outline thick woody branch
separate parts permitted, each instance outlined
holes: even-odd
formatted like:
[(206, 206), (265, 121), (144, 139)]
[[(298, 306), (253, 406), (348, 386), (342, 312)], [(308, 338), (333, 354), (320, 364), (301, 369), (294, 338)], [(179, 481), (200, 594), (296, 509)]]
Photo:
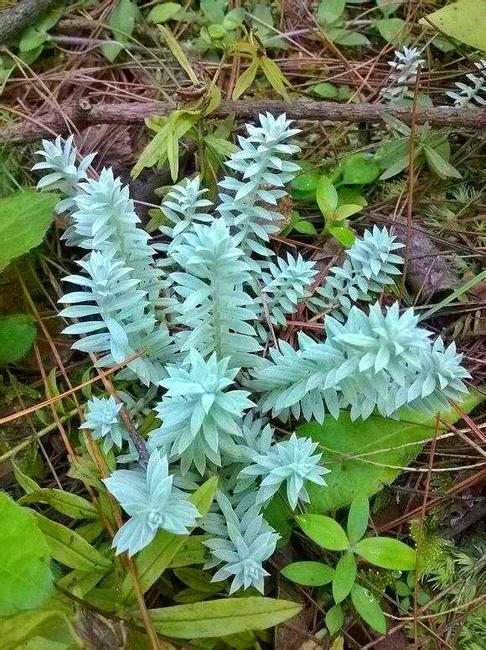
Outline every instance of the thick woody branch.
[(0, 46), (5, 45), (15, 36), (24, 29), (30, 25), (34, 24), (38, 16), (52, 5), (55, 0), (23, 0), (18, 2), (11, 8), (0, 10)]
[[(114, 124), (127, 125), (139, 123), (151, 115), (166, 115), (178, 107), (175, 103), (150, 101), (128, 103), (98, 104), (91, 104), (88, 99), (82, 99), (75, 103), (64, 104), (58, 113), (52, 109), (47, 113), (39, 115), (34, 119), (0, 129), (0, 144), (18, 144), (33, 141), (43, 137), (51, 137), (56, 134), (65, 135), (70, 132), (70, 123), (80, 130), (90, 126), (102, 124)], [(233, 114), (238, 118), (252, 118), (263, 112), (269, 111), (276, 114), (285, 112), (289, 118), (296, 120), (332, 121), (354, 123), (362, 122), (366, 123), (383, 121), (388, 114), (410, 124), (412, 117), (412, 110), (407, 108), (377, 104), (362, 103), (358, 104), (341, 104), (330, 102), (304, 101), (294, 101), (288, 102), (277, 100), (253, 99), (241, 101), (223, 101), (215, 112), (211, 113), (211, 117), (223, 117)], [(415, 110), (415, 119), (418, 124), (428, 123), (435, 126), (452, 128), (465, 127), (476, 129), (486, 128), (486, 109), (460, 108), (442, 106)]]

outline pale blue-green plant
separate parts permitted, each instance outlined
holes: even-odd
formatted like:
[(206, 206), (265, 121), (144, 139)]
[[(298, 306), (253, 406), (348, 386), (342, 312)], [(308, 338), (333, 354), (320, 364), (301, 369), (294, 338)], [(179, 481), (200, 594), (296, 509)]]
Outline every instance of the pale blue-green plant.
[(476, 104), (482, 106), (486, 106), (486, 58), (478, 62), (474, 63), (479, 72), (479, 76), (472, 73), (464, 75), (469, 83), (455, 82), (456, 90), (447, 91), (445, 95), (454, 100), (454, 106), (462, 108), (468, 106)]
[(334, 317), (343, 320), (355, 302), (360, 301), (369, 302), (387, 286), (392, 285), (401, 272), (398, 267), (404, 263), (402, 257), (395, 252), (404, 246), (396, 241), (396, 237), (391, 235), (385, 227), (381, 228), (374, 226), (372, 231), (366, 230), (361, 238), (357, 238), (351, 248), (346, 251), (346, 259), (341, 266), (332, 267), (322, 286), (317, 288), (308, 303), (312, 311), (323, 312), (331, 312)]
[(242, 435), (240, 421), (245, 411), (255, 405), (248, 398), (250, 392), (241, 390), (226, 390), (232, 386), (239, 369), (228, 369), (229, 358), (219, 360), (214, 352), (207, 361), (194, 349), (190, 351), (187, 365), (167, 365), (168, 377), (162, 381), (162, 385), (167, 391), (156, 409), (163, 424), (151, 434), (150, 445), (164, 447), (172, 460), (180, 460), (182, 472), (186, 472), (193, 464), (202, 475), (208, 460), (217, 465), (221, 465), (221, 451), (226, 449), (230, 453), (234, 443), (234, 438)]
[(233, 593), (242, 587), (246, 589), (250, 587), (254, 587), (263, 593), (264, 589), (264, 577), (269, 575), (262, 565), (274, 552), (279, 536), (266, 522), (260, 512), (258, 505), (251, 506), (242, 516), (238, 517), (227, 498), (223, 494), (219, 494), (217, 498), (220, 509), (224, 516), (224, 531), (226, 535), (208, 540), (204, 543), (211, 551), (212, 558), (204, 567), (208, 569), (224, 564), (213, 577), (213, 581), (220, 581), (232, 578), (229, 593)]
[(130, 556), (136, 553), (152, 541), (158, 530), (164, 530), (178, 535), (187, 534), (191, 528), (195, 526), (199, 511), (190, 501), (186, 493), (173, 486), (173, 477), (168, 474), (168, 459), (156, 450), (150, 456), (146, 469), (139, 468), (132, 470), (115, 470), (104, 482), (109, 491), (117, 500), (130, 518), (118, 531), (112, 541), (117, 554), (127, 551)]
[(392, 69), (388, 86), (382, 93), (383, 98), (393, 103), (397, 103), (405, 99), (409, 99), (413, 98), (415, 84), (419, 66), (423, 67), (425, 62), (421, 57), (421, 52), (416, 48), (410, 48), (405, 46), (400, 50), (395, 50), (395, 59), (388, 64)]
[(296, 508), (299, 500), (307, 504), (310, 500), (305, 487), (306, 481), (322, 486), (326, 485), (323, 475), (330, 472), (320, 464), (322, 454), (314, 454), (319, 443), (314, 443), (308, 438), (298, 438), (293, 434), (289, 439), (273, 444), (264, 455), (252, 450), (249, 454), (253, 463), (242, 469), (239, 475), (240, 484), (238, 489), (247, 489), (258, 477), (262, 477), (256, 499), (256, 504), (262, 504), (268, 501), (279, 489), (282, 484), (286, 483), (286, 491), (289, 504), (292, 509)]
[(120, 411), (122, 407), (122, 402), (117, 402), (113, 396), (106, 398), (100, 398), (93, 396), (86, 404), (85, 420), (80, 426), (81, 429), (90, 429), (94, 439), (102, 441), (102, 449), (107, 454), (114, 446), (121, 450), (124, 441), (130, 441), (129, 435), (125, 427), (120, 420)]
[(287, 253), (287, 258), (279, 257), (274, 262), (270, 262), (265, 270), (262, 270), (261, 279), (263, 286), (261, 294), (261, 300), (272, 324), (276, 326), (286, 326), (286, 315), (292, 314), (296, 309), (297, 305), (310, 295), (310, 287), (317, 272), (315, 263), (311, 261), (305, 261), (300, 254), (296, 258)]
[(37, 187), (42, 190), (46, 189), (51, 191), (58, 190), (66, 197), (56, 205), (56, 213), (61, 213), (72, 208), (74, 204), (73, 198), (77, 194), (81, 182), (87, 180), (87, 171), (96, 155), (95, 153), (82, 158), (77, 163), (78, 153), (73, 143), (73, 134), (63, 141), (59, 135), (54, 142), (42, 140), (42, 149), (35, 153), (45, 159), (35, 164), (32, 169), (38, 171), (48, 172), (39, 180)]
[[(119, 406), (114, 399), (89, 401), (83, 429), (90, 429), (105, 451), (118, 450), (127, 439), (129, 455), (116, 457), (118, 462), (135, 462), (135, 469), (117, 470), (104, 482), (130, 518), (115, 536), (116, 551), (134, 553), (150, 543), (158, 529), (185, 535), (196, 523), (197, 513), (186, 493), (217, 472), (221, 492), (210, 514), (196, 524), (217, 538), (207, 542), (218, 570), (214, 580), (232, 579), (231, 591), (252, 586), (263, 592), (264, 562), (273, 553), (278, 536), (266, 522), (260, 508), (283, 486), (291, 509), (308, 500), (307, 485), (324, 485), (325, 470), (312, 440), (294, 437), (278, 440), (264, 414), (268, 411), (282, 419), (315, 419), (322, 422), (327, 412), (337, 419), (341, 409), (350, 409), (352, 419), (368, 417), (374, 409), (388, 417), (404, 404), (432, 413), (465, 393), (464, 380), (468, 376), (455, 349), (420, 328), (412, 309), (401, 314), (397, 303), (384, 312), (378, 303), (362, 311), (351, 303), (369, 300), (396, 279), (401, 261), (398, 244), (385, 228), (368, 232), (352, 246), (342, 267), (333, 268), (324, 286), (308, 297), (317, 272), (314, 263), (299, 257), (273, 258), (268, 240), (281, 228), (277, 202), (285, 195), (284, 187), (299, 168), (287, 158), (299, 149), (287, 140), (298, 132), (285, 117), (261, 116), (259, 126), (248, 126), (248, 137), (239, 138), (240, 147), (227, 164), (237, 175), (221, 181), (220, 203), (213, 215), (197, 176), (170, 190), (163, 207), (166, 220), (160, 229), (165, 241), (154, 246), (140, 224), (127, 188), (106, 169), (96, 179), (86, 178), (91, 156), (77, 163), (72, 141), (44, 146), (42, 168), (51, 173), (39, 186), (62, 190), (67, 200), (58, 207), (70, 213), (71, 221), (65, 240), (82, 248), (81, 273), (64, 278), (76, 288), (63, 297), (63, 317), (78, 320), (64, 331), (79, 338), (72, 347), (99, 355), (98, 366), (128, 365), (117, 377), (140, 380), (148, 387), (143, 395), (129, 396), (133, 384), (124, 384), (122, 398), (138, 426), (153, 409), (160, 418), (160, 425), (148, 435), (149, 454), (127, 437), (119, 418)], [(314, 309), (327, 311), (323, 341), (299, 333), (297, 349), (282, 340), (274, 347), (267, 331), (286, 326), (286, 318), (304, 301)], [(257, 408), (251, 399), (252, 392), (260, 396)], [(157, 405), (156, 386), (163, 388)], [(162, 252), (163, 261), (156, 259), (156, 250)]]
[[(298, 152), (300, 147), (285, 142), (298, 133), (298, 129), (289, 128), (291, 123), (284, 114), (276, 118), (268, 113), (260, 116), (260, 126), (247, 125), (248, 137), (238, 137), (239, 150), (231, 156), (226, 165), (240, 176), (227, 176), (218, 184), (222, 190), (219, 196), (220, 203), (216, 208), (235, 233), (237, 242), (245, 252), (266, 256), (270, 254), (267, 244), (270, 236), (281, 230), (282, 218), (278, 210), (272, 209), (286, 193), (282, 188), (300, 171), (300, 167), (285, 158)], [(260, 268), (254, 259), (252, 260), (255, 268)]]

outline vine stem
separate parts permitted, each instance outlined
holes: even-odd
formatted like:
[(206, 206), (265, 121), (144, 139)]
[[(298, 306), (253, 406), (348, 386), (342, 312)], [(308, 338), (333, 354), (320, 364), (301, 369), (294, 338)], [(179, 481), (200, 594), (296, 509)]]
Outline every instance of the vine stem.
[[(239, 118), (252, 118), (268, 111), (274, 114), (286, 113), (287, 117), (295, 120), (338, 121), (352, 123), (366, 123), (384, 121), (389, 114), (409, 124), (414, 120), (416, 124), (426, 123), (439, 127), (467, 127), (477, 129), (486, 129), (486, 109), (460, 108), (445, 106), (426, 108), (418, 108), (414, 111), (409, 108), (375, 103), (341, 104), (333, 102), (300, 100), (287, 101), (263, 99), (251, 99), (253, 100), (223, 101), (210, 117), (225, 117), (232, 114)], [(82, 98), (74, 102), (67, 102), (59, 106), (58, 112), (54, 112), (52, 107), (47, 111), (35, 117), (24, 115), (24, 121), (0, 130), (0, 144), (20, 144), (55, 135), (68, 135), (71, 131), (71, 125), (80, 130), (94, 125), (105, 124), (139, 124), (152, 115), (166, 115), (179, 108), (187, 108), (187, 104), (178, 105), (174, 102), (163, 102), (152, 100), (127, 103), (92, 103), (89, 98)], [(6, 105), (0, 105), (1, 110), (19, 115), (19, 111)]]

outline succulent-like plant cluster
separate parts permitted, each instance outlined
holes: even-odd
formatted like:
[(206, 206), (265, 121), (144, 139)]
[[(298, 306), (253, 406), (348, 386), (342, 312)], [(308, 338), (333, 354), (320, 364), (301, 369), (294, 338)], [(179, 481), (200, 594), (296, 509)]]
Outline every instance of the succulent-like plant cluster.
[(456, 89), (446, 92), (447, 96), (454, 100), (454, 106), (463, 108), (467, 106), (476, 104), (482, 106), (486, 106), (486, 58), (474, 64), (479, 72), (478, 75), (471, 73), (464, 75), (469, 83), (459, 82), (455, 83)]
[[(467, 376), (453, 345), (445, 348), (440, 338), (433, 344), (411, 309), (401, 314), (397, 303), (384, 312), (378, 303), (365, 312), (351, 303), (369, 300), (393, 281), (402, 260), (395, 252), (400, 247), (385, 228), (369, 231), (350, 248), (344, 266), (333, 269), (324, 286), (310, 299), (316, 264), (299, 256), (276, 257), (267, 243), (281, 227), (277, 203), (298, 168), (288, 157), (299, 149), (287, 141), (297, 132), (283, 116), (264, 115), (257, 126), (248, 125), (248, 137), (239, 137), (239, 149), (226, 164), (237, 174), (223, 178), (217, 211), (213, 212), (197, 177), (171, 189), (162, 206), (165, 216), (160, 259), (140, 225), (127, 189), (105, 168), (96, 180), (86, 176), (92, 156), (77, 163), (72, 141), (44, 143), (42, 168), (51, 171), (38, 185), (62, 190), (67, 196), (58, 207), (69, 210), (72, 222), (65, 240), (84, 249), (80, 274), (64, 278), (76, 288), (61, 299), (67, 306), (60, 315), (78, 320), (65, 331), (80, 337), (72, 347), (100, 355), (98, 365), (126, 364), (121, 378), (137, 378), (147, 387), (144, 398), (123, 393), (123, 400), (134, 412), (153, 407), (161, 422), (148, 436), (149, 459), (139, 458), (120, 417), (120, 404), (112, 397), (89, 400), (83, 428), (91, 430), (106, 452), (127, 446), (134, 468), (115, 471), (104, 483), (130, 517), (113, 540), (118, 552), (134, 553), (149, 544), (159, 529), (182, 535), (198, 525), (215, 536), (206, 542), (213, 556), (209, 566), (220, 566), (213, 580), (233, 579), (230, 591), (251, 586), (263, 591), (263, 562), (273, 554), (278, 537), (265, 520), (262, 509), (277, 492), (294, 509), (309, 500), (306, 488), (310, 482), (325, 487), (325, 470), (315, 443), (303, 437), (278, 438), (263, 414), (269, 411), (280, 418), (324, 419), (326, 411), (337, 418), (341, 409), (350, 409), (353, 418), (369, 416), (375, 409), (388, 417), (404, 404), (433, 412), (465, 393), (463, 379)], [(300, 333), (298, 350), (281, 340), (274, 348), (272, 330), (286, 326), (286, 318), (304, 300), (335, 315), (325, 317), (325, 340), (316, 341)], [(201, 519), (187, 492), (215, 473), (220, 479), (216, 511)]]
[(382, 93), (384, 98), (392, 103), (396, 103), (408, 99), (412, 99), (414, 94), (414, 86), (416, 82), (417, 74), (419, 66), (423, 66), (425, 62), (421, 57), (418, 49), (404, 46), (401, 51), (396, 49), (394, 60), (389, 62), (389, 65), (392, 69), (388, 86)]

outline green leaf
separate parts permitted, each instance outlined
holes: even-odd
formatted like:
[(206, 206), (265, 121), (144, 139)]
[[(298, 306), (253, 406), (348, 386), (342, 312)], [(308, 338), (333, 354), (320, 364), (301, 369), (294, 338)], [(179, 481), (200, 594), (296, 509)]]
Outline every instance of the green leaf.
[(374, 25), (378, 30), (380, 34), (387, 42), (397, 46), (401, 46), (408, 31), (407, 23), (403, 20), (399, 18), (385, 18), (375, 21)]
[(23, 612), (0, 620), (0, 634), (3, 650), (73, 650), (77, 648), (81, 649), (86, 647), (78, 637), (72, 623), (69, 618), (60, 608), (60, 603), (57, 603), (57, 610), (39, 610)]
[(52, 221), (54, 208), (59, 199), (55, 193), (39, 193), (31, 190), (27, 190), (12, 194), (5, 198), (0, 199), (0, 240), (3, 244), (0, 248), (0, 271), (6, 267), (12, 260), (24, 254), (41, 243)]
[(347, 248), (351, 247), (353, 245), (356, 238), (355, 233), (349, 228), (340, 226), (337, 226), (329, 228), (329, 234), (334, 237), (337, 241)]
[(50, 559), (48, 545), (31, 512), (27, 509), (23, 508), (10, 499), (7, 494), (0, 492), (0, 567), (0, 617), (12, 615), (22, 611), (41, 607), (51, 595), (52, 587), (52, 576), (49, 566)]
[(205, 564), (208, 558), (209, 553), (208, 548), (202, 543), (211, 537), (208, 535), (192, 535), (186, 539), (170, 563), (168, 568), (178, 568), (200, 564)]
[(344, 615), (341, 607), (338, 603), (326, 612), (325, 622), (331, 637), (335, 635), (341, 628), (344, 622)]
[(338, 97), (338, 90), (336, 86), (328, 82), (323, 82), (317, 84), (310, 87), (310, 90), (317, 95), (323, 98), (330, 99), (334, 99)]
[(46, 31), (40, 30), (34, 26), (29, 26), (23, 33), (21, 38), (19, 42), (19, 50), (23, 53), (31, 51), (37, 48), (42, 46), (46, 42), (50, 40), (50, 36)]
[(365, 185), (374, 182), (378, 177), (380, 173), (380, 166), (370, 158), (368, 158), (361, 154), (357, 154), (345, 160), (342, 165), (343, 179), (343, 183), (346, 185)]
[(37, 483), (36, 481), (24, 473), (18, 466), (14, 460), (11, 460), (15, 478), (20, 486), (27, 495), (38, 490), (42, 489)]
[(330, 179), (325, 176), (321, 176), (317, 185), (316, 192), (316, 200), (319, 207), (326, 220), (331, 220), (334, 213), (337, 207), (338, 201), (338, 195), (336, 190)]
[(86, 519), (98, 519), (98, 513), (93, 504), (82, 497), (76, 494), (54, 488), (41, 488), (28, 494), (20, 499), (20, 503), (24, 504), (35, 503), (41, 503), (48, 504), (59, 512), (77, 520)]
[(433, 172), (442, 179), (453, 178), (462, 178), (461, 174), (438, 153), (431, 147), (425, 144), (424, 143), (423, 149), (428, 165)]
[[(320, 513), (348, 506), (356, 495), (363, 494), (369, 497), (378, 492), (386, 485), (391, 483), (398, 475), (420, 452), (424, 440), (433, 439), (436, 434), (434, 418), (421, 415), (405, 407), (398, 412), (398, 420), (387, 419), (377, 415), (371, 415), (367, 420), (352, 422), (347, 412), (342, 412), (338, 420), (327, 418), (322, 425), (315, 422), (305, 424), (297, 428), (298, 435), (307, 436), (319, 443), (319, 451), (323, 452), (330, 472), (326, 476), (327, 487), (321, 487), (310, 484), (307, 488), (311, 499), (310, 511)], [(463, 411), (468, 412), (483, 401), (484, 397), (479, 392), (473, 391), (460, 406)], [(457, 412), (452, 409), (441, 414), (441, 419), (452, 423), (458, 420)], [(441, 425), (439, 431), (445, 428)]]
[(439, 30), (451, 37), (474, 48), (486, 51), (486, 31), (485, 27), (486, 5), (486, 0), (459, 0), (458, 2), (452, 3), (419, 20), (419, 24), (429, 28), (431, 23)]
[(166, 3), (155, 5), (150, 11), (146, 19), (154, 23), (163, 23), (175, 17), (183, 8), (179, 4), (172, 2), (166, 2)]
[(134, 29), (136, 20), (139, 15), (139, 10), (137, 4), (131, 0), (119, 0), (110, 15), (109, 24), (116, 42), (105, 43), (101, 45), (101, 50), (103, 54), (110, 62), (114, 62), (117, 57), (124, 47), (129, 41)]
[(167, 45), (178, 62), (180, 66), (184, 69), (192, 83), (195, 85), (199, 85), (199, 80), (182, 48), (168, 27), (167, 28), (160, 25), (158, 26)]
[(298, 524), (309, 538), (325, 549), (340, 551), (349, 549), (349, 542), (345, 532), (338, 522), (327, 516), (316, 514), (307, 514), (296, 517)]
[(381, 607), (369, 591), (357, 584), (355, 584), (351, 591), (351, 597), (353, 605), (357, 612), (369, 626), (381, 634), (386, 634), (386, 621)]
[(337, 222), (342, 221), (362, 210), (362, 205), (350, 205), (342, 205), (337, 208), (333, 216), (333, 222)]
[(334, 42), (341, 45), (348, 47), (362, 46), (366, 46), (370, 44), (369, 40), (365, 35), (358, 32), (351, 32), (343, 29), (341, 34), (334, 38)]
[(388, 167), (384, 173), (380, 176), (380, 180), (386, 180), (395, 176), (399, 174), (407, 168), (409, 164), (409, 158), (408, 154), (407, 154)]
[(247, 69), (240, 75), (235, 85), (232, 97), (235, 101), (237, 99), (252, 85), (259, 67), (258, 59), (255, 58), (251, 63)]
[(321, 177), (320, 171), (307, 162), (303, 161), (298, 164), (303, 169), (291, 182), (291, 194), (297, 199), (314, 199), (315, 197), (317, 186)]
[(44, 535), (52, 556), (55, 560), (64, 565), (74, 569), (78, 569), (86, 572), (93, 571), (98, 572), (110, 568), (112, 564), (111, 560), (103, 556), (96, 548), (89, 544), (86, 540), (73, 530), (59, 523), (53, 521), (36, 512), (34, 513), (38, 526)]
[(352, 552), (348, 550), (339, 560), (335, 569), (335, 573), (332, 584), (332, 591), (334, 600), (337, 604), (343, 601), (349, 594), (356, 578), (357, 568), (356, 561)]
[(208, 22), (213, 23), (221, 23), (224, 19), (224, 12), (228, 4), (228, 0), (200, 0), (200, 8)]
[(268, 81), (277, 93), (283, 96), (285, 100), (289, 100), (286, 86), (290, 85), (288, 81), (281, 71), (277, 64), (271, 59), (265, 56), (259, 58), (259, 61), (261, 69)]
[(37, 332), (31, 316), (24, 314), (12, 314), (14, 315), (0, 316), (0, 365), (13, 363), (19, 360), (27, 354), (31, 348)]
[(405, 2), (405, 0), (376, 0), (376, 3), (385, 17), (389, 17), (391, 15), (397, 10), (399, 6)]
[(386, 569), (399, 570), (414, 570), (416, 566), (416, 551), (409, 546), (395, 539), (386, 537), (368, 537), (358, 542), (354, 547), (354, 551), (370, 563)]
[[(163, 531), (159, 531), (153, 541), (139, 553), (135, 561), (137, 566), (140, 584), (143, 592), (147, 591), (169, 566), (188, 539), (188, 535), (177, 535)], [(209, 510), (217, 489), (217, 477), (213, 477), (207, 481), (191, 495), (190, 500), (197, 508), (201, 516), (205, 516)], [(131, 576), (126, 576), (121, 588), (121, 599), (125, 601), (132, 597), (133, 586)]]
[(333, 23), (343, 14), (346, 4), (345, 0), (321, 0), (319, 4), (316, 17), (319, 23), (328, 25)]
[(292, 224), (295, 231), (302, 234), (313, 235), (317, 235), (317, 230), (311, 222), (304, 219), (301, 219), (296, 221)]
[(332, 582), (334, 575), (334, 569), (327, 565), (319, 562), (309, 561), (300, 561), (288, 565), (281, 570), (281, 573), (285, 578), (301, 585), (310, 586), (322, 586)]
[(151, 619), (157, 632), (167, 637), (193, 639), (217, 637), (255, 630), (267, 629), (293, 617), (303, 608), (300, 604), (291, 602), (285, 600), (262, 597), (241, 597), (201, 602), (149, 610)]
[(355, 497), (351, 503), (347, 523), (347, 532), (349, 540), (352, 545), (356, 544), (363, 536), (368, 528), (369, 512), (369, 502), (368, 498), (365, 494), (361, 493)]
[(366, 207), (368, 204), (366, 197), (362, 194), (359, 188), (350, 186), (341, 186), (338, 190), (338, 206), (350, 204), (359, 205), (362, 207)]

